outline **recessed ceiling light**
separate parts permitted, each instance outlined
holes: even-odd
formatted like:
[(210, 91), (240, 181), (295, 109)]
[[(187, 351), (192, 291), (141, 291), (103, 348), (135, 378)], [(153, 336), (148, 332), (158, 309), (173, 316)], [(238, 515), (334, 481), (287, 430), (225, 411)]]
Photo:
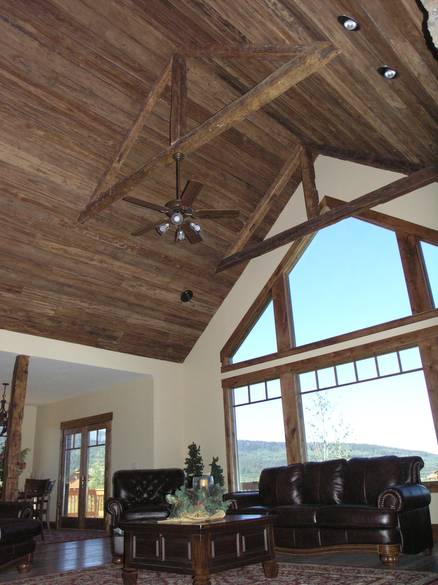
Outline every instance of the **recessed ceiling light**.
[(342, 15), (338, 17), (338, 22), (348, 31), (357, 31), (361, 28), (360, 27), (359, 23), (354, 19), (350, 17), (345, 15)]
[(186, 290), (182, 292), (180, 297), (182, 302), (189, 302), (193, 297), (193, 292), (190, 290)]
[(394, 69), (388, 66), (382, 66), (377, 69), (378, 73), (386, 79), (391, 80), (398, 76), (398, 72)]

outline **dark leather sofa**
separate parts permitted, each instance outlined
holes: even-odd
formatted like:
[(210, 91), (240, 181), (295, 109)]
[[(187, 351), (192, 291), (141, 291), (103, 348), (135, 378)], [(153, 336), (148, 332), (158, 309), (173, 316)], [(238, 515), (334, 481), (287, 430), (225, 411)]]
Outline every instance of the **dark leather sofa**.
[(106, 501), (106, 511), (111, 517), (113, 562), (121, 563), (123, 555), (123, 532), (119, 527), (120, 521), (160, 520), (168, 517), (171, 508), (164, 498), (167, 494), (172, 493), (184, 484), (185, 476), (183, 469), (173, 468), (163, 468), (161, 469), (123, 470), (116, 471), (113, 476), (113, 496)]
[(34, 538), (42, 532), (42, 526), (40, 521), (32, 519), (33, 510), (30, 504), (18, 502), (0, 502), (0, 565), (9, 564), (13, 562), (17, 562), (17, 567), (20, 572), (26, 572), (31, 568), (32, 560), (32, 554), (35, 549), (35, 543)]
[(234, 511), (243, 514), (275, 514), (274, 525), (276, 547), (291, 549), (312, 549), (326, 547), (360, 545), (375, 545), (384, 564), (396, 564), (400, 552), (414, 554), (423, 551), (430, 552), (433, 544), (429, 507), (430, 493), (420, 482), (419, 472), (425, 463), (420, 457), (387, 457), (343, 459), (291, 465), (264, 469), (260, 475), (259, 492), (237, 492), (226, 494), (226, 498), (234, 500)]

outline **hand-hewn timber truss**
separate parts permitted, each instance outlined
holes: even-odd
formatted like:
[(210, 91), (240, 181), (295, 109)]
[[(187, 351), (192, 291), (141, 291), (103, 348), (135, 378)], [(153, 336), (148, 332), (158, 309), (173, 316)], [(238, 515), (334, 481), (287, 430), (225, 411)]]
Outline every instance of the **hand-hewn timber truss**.
[[(114, 158), (102, 176), (88, 204), (79, 217), (79, 222), (84, 222), (113, 203), (124, 198), (128, 200), (127, 194), (139, 184), (160, 164), (170, 165), (176, 152), (186, 154), (196, 150), (230, 128), (330, 62), (340, 52), (329, 43), (321, 42), (306, 46), (243, 46), (188, 48), (184, 54), (175, 54), (150, 91), (131, 129), (123, 140)], [(320, 150), (298, 141), (302, 144), (293, 148), (271, 185), (249, 218), (236, 240), (218, 266), (218, 272), (261, 255), (348, 217), (374, 213), (369, 208), (389, 201), (428, 184), (438, 179), (438, 167), (431, 167), (413, 172), (407, 177), (348, 202), (332, 200), (333, 206), (321, 216), (319, 198), (315, 182), (314, 160)], [(192, 131), (186, 133), (186, 110), (187, 94), (186, 57), (197, 58), (261, 58), (266, 59), (291, 58), (249, 91), (226, 106)], [(148, 161), (134, 173), (114, 183), (116, 177), (158, 100), (169, 83), (171, 83), (170, 146)], [(292, 179), (295, 187), (302, 181), (308, 220), (261, 242), (245, 247), (267, 215), (272, 202), (284, 189)]]

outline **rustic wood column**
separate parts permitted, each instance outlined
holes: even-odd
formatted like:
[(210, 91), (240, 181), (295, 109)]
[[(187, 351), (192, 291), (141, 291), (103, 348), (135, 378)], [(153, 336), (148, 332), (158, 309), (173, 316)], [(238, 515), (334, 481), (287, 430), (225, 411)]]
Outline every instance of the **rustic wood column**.
[(413, 314), (433, 309), (433, 301), (419, 247), (419, 239), (415, 236), (402, 233), (397, 233), (397, 239), (411, 307)]
[(19, 471), (18, 464), (20, 459), (23, 416), (28, 374), (29, 357), (24, 355), (20, 355), (16, 357), (11, 389), (11, 398), (8, 413), (7, 439), (5, 452), (3, 481), (2, 500), (7, 501), (16, 501), (18, 494), (18, 487)]
[(304, 424), (301, 403), (301, 397), (299, 393), (295, 372), (287, 371), (280, 375), (281, 394), (282, 400), (285, 435), (287, 460), (288, 464), (296, 463), (305, 461), (305, 447)]
[(435, 428), (437, 439), (438, 441), (438, 337), (422, 341), (418, 344), (422, 361), (424, 374)]

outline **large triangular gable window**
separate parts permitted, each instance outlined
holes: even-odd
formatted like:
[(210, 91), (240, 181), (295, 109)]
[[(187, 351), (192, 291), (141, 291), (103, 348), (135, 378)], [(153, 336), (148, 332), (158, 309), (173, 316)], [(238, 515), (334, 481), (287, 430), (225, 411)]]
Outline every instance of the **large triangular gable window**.
[(438, 308), (438, 246), (430, 244), (425, 242), (421, 242), (421, 247), (429, 285), (431, 292), (434, 305), (435, 308)]
[(270, 301), (257, 320), (235, 353), (232, 357), (232, 362), (235, 363), (277, 352), (277, 346), (273, 305), (272, 301)]
[(289, 275), (295, 341), (297, 346), (321, 340), (403, 317), (412, 314), (395, 234), (391, 231), (350, 217), (321, 231), (315, 237)]

